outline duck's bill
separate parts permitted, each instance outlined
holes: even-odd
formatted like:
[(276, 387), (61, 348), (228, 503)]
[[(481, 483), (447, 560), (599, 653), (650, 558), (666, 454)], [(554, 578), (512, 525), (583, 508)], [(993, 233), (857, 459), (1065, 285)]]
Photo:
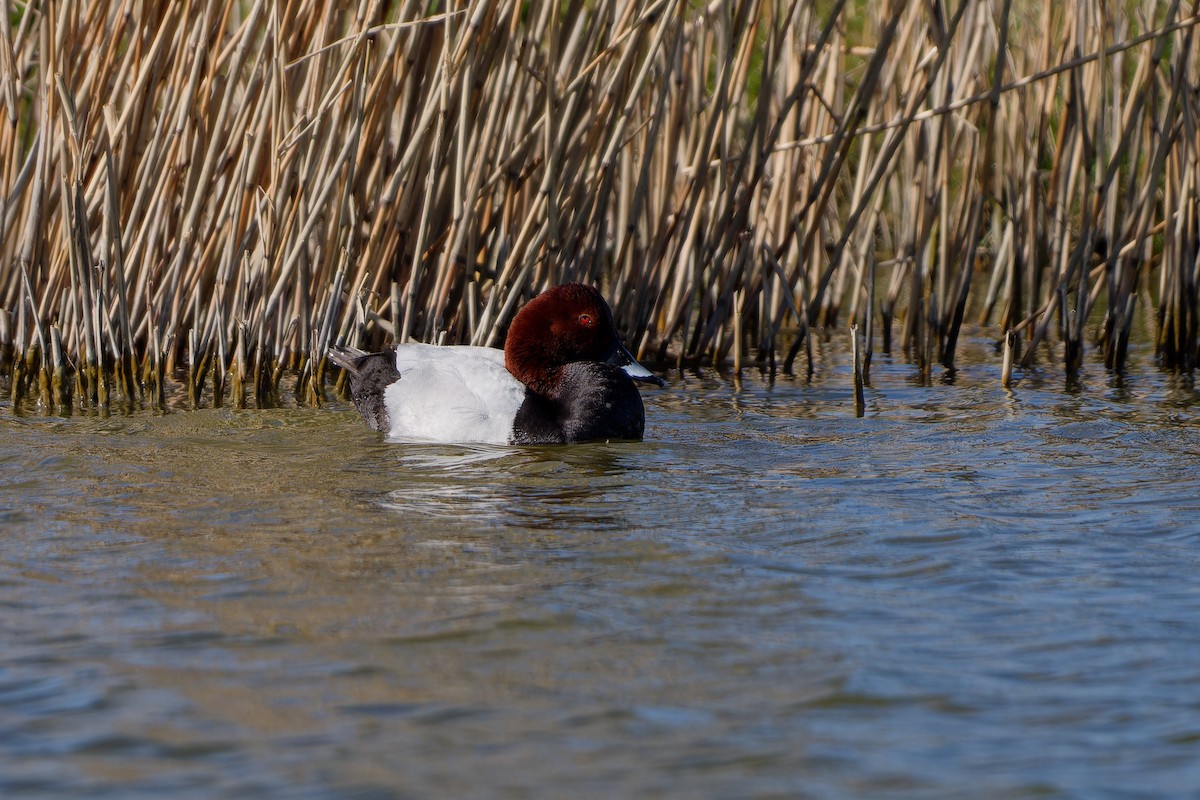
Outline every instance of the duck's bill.
[(660, 387), (666, 385), (664, 380), (636, 361), (622, 367), (623, 371), (636, 381), (650, 383)]
[(653, 384), (660, 387), (665, 385), (665, 381), (638, 362), (620, 341), (615, 341), (613, 349), (608, 358), (606, 363), (619, 367), (633, 380)]

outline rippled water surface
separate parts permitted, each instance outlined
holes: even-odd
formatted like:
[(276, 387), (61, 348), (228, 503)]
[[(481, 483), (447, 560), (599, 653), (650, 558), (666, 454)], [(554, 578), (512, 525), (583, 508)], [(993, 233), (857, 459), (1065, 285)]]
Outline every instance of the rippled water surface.
[(0, 413), (0, 796), (9, 797), (1097, 797), (1192, 795), (1200, 784), (1200, 408), (1191, 384), (1145, 367), (1120, 382), (1095, 369), (1069, 387), (1056, 372), (1025, 374), (1010, 393), (1000, 389), (992, 362), (923, 387), (906, 364), (876, 360), (865, 418), (854, 418), (844, 367), (821, 367), (812, 379), (676, 374), (664, 390), (647, 389), (647, 442), (545, 449), (386, 446), (347, 408), (179, 412), (161, 416), (47, 418)]

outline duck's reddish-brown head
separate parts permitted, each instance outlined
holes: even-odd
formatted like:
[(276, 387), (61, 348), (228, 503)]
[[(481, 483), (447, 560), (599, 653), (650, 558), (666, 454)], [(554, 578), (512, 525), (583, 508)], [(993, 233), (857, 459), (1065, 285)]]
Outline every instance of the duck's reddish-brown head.
[[(567, 364), (582, 361), (610, 362), (623, 367), (633, 361), (619, 340), (608, 305), (596, 288), (581, 284), (563, 284), (543, 292), (524, 306), (514, 319), (509, 329), (504, 349), (506, 367), (516, 378), (540, 393), (547, 394), (547, 384), (555, 381), (555, 373)], [(637, 364), (637, 369), (646, 376), (633, 376), (661, 383), (647, 370)], [(622, 353), (629, 359), (618, 364), (614, 357)]]

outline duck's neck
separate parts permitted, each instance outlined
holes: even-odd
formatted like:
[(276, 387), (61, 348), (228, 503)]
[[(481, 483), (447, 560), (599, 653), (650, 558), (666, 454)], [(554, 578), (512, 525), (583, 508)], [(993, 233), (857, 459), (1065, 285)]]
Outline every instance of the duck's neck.
[(546, 371), (530, 372), (524, 376), (516, 375), (535, 395), (551, 400), (558, 400), (561, 389), (562, 366)]
[(516, 379), (527, 386), (534, 393), (543, 397), (552, 397), (557, 393), (555, 388), (562, 371), (562, 366), (538, 368), (530, 365), (554, 364), (559, 360), (557, 355), (542, 343), (542, 338), (516, 335), (510, 330), (509, 339), (505, 347), (505, 366)]

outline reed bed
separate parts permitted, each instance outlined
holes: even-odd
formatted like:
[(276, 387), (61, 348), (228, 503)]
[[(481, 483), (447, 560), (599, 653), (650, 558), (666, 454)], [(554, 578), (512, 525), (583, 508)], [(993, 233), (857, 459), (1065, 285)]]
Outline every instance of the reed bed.
[(964, 324), (979, 324), (996, 336), (998, 375), (1040, 359), (1074, 372), (1090, 357), (1122, 370), (1136, 318), (1150, 318), (1163, 368), (1193, 370), (1198, 360), (1200, 77), (1196, 3), (1011, 0), (685, 2), (669, 0), (318, 3), (314, 0), (77, 0), (10, 3), (0, 25), (0, 208), (0, 369), (13, 402), (53, 410), (162, 402), (176, 380), (192, 405), (276, 404), (285, 374), (302, 402), (321, 403), (332, 377), (325, 353), (337, 341), (369, 349), (409, 340), (499, 345), (519, 304), (554, 282), (599, 283), (630, 346), (651, 362), (793, 369), (815, 334), (845, 325), (854, 339), (856, 381), (868, 381), (872, 351), (901, 349), (926, 378), (938, 364), (951, 369)]

